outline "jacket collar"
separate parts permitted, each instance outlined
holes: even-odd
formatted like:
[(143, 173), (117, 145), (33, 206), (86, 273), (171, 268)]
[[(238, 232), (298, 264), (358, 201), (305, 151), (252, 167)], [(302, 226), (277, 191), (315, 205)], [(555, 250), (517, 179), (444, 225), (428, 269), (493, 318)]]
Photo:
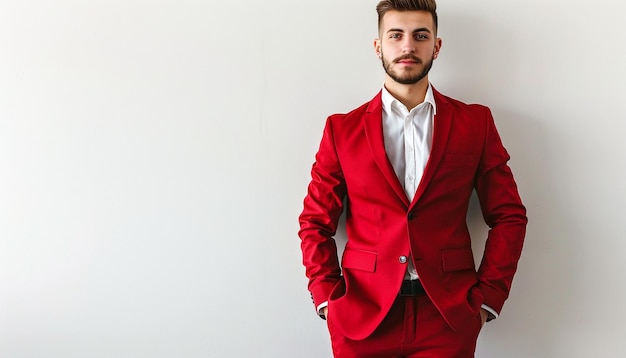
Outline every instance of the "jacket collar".
[(432, 179), (435, 172), (442, 158), (452, 124), (453, 116), (449, 101), (445, 96), (440, 93), (433, 87), (433, 94), (437, 110), (434, 117), (433, 138), (431, 152), (425, 169), (412, 203), (410, 203), (404, 191), (403, 187), (386, 155), (384, 147), (384, 139), (382, 127), (382, 90), (370, 101), (367, 107), (366, 112), (363, 118), (366, 136), (374, 159), (386, 180), (398, 197), (407, 208), (411, 208), (418, 202), (424, 191)]

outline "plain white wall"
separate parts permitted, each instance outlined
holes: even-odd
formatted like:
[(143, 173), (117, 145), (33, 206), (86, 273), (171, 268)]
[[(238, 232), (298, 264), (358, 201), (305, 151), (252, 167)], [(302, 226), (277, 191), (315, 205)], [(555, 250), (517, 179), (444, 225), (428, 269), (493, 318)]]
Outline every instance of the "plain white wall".
[[(375, 0), (296, 2), (280, 0), (252, 1), (0, 0), (0, 356), (9, 358), (72, 357), (330, 357), (329, 341), (324, 322), (316, 318), (308, 294), (300, 257), (297, 219), (325, 118), (330, 113), (347, 111), (370, 99), (382, 86), (382, 70), (371, 48), (376, 32)], [(462, 100), (490, 105), (504, 141), (530, 218), (527, 241), (511, 296), (498, 320), (488, 324), (480, 336), (477, 357), (623, 357), (626, 353), (625, 303), (626, 165), (626, 123), (626, 45), (623, 2), (568, 0), (439, 0), (440, 32), (444, 46), (430, 78), (438, 90)], [(476, 238), (477, 256), (486, 233), (475, 202), (468, 218)]]

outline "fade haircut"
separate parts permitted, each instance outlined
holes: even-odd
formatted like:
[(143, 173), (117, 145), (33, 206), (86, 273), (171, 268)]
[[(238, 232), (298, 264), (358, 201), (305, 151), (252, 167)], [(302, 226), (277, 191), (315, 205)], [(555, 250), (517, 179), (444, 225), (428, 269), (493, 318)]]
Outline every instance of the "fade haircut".
[(376, 7), (378, 15), (378, 28), (380, 32), (383, 17), (387, 12), (392, 10), (399, 11), (424, 11), (429, 12), (432, 16), (436, 33), (438, 26), (438, 19), (436, 11), (436, 0), (381, 0)]

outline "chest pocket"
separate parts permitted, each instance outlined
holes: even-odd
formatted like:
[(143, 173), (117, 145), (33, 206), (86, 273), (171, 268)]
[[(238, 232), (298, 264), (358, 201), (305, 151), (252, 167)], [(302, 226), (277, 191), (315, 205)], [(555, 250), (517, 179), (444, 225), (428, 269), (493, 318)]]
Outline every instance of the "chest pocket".
[(474, 164), (474, 158), (475, 157), (470, 154), (461, 154), (452, 153), (448, 154), (444, 154), (443, 158), (442, 159), (442, 164), (451, 165), (456, 165), (473, 166)]

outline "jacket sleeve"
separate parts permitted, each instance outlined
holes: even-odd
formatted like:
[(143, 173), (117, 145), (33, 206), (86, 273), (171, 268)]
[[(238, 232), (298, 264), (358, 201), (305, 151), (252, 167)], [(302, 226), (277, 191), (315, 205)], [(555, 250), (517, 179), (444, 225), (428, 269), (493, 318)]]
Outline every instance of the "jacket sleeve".
[(512, 282), (522, 250), (527, 223), (526, 210), (521, 201), (511, 170), (507, 164), (510, 157), (502, 144), (490, 111), (486, 108), (486, 133), (482, 156), (475, 182), (475, 187), (480, 203), (484, 219), (490, 229), (488, 235), (482, 260), (478, 271), (479, 281), (479, 287), (484, 296), (484, 304), (492, 308), (499, 314), (505, 301), (508, 297)]
[(304, 200), (304, 208), (299, 218), (302, 255), (307, 277), (309, 281), (308, 285), (315, 307), (326, 301), (337, 282), (341, 280), (341, 271), (338, 259), (336, 243), (333, 237), (336, 232), (339, 219), (343, 211), (343, 201), (346, 194), (346, 185), (337, 153), (334, 140), (332, 124), (332, 116), (326, 123), (321, 143), (311, 170), (311, 181), (308, 187), (308, 193)]

